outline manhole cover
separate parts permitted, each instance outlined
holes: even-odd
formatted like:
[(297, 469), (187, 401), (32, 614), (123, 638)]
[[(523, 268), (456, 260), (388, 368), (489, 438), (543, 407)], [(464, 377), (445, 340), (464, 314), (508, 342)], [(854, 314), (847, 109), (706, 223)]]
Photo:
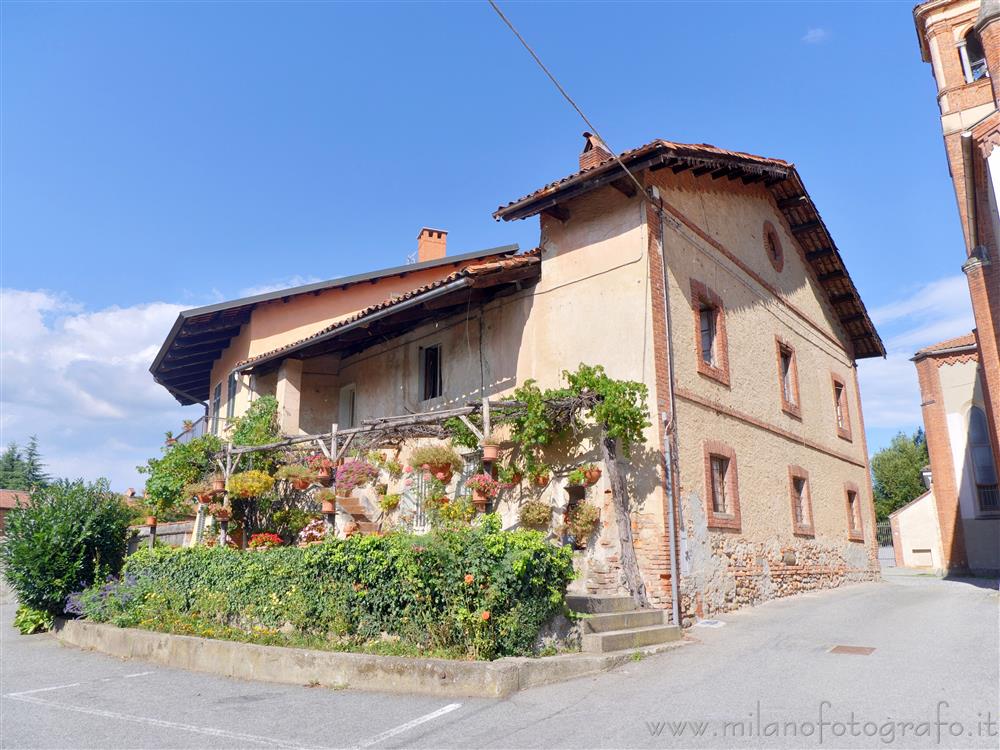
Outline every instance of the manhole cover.
[(869, 655), (875, 651), (874, 647), (853, 646), (847, 645), (837, 645), (830, 649), (830, 653), (840, 654)]

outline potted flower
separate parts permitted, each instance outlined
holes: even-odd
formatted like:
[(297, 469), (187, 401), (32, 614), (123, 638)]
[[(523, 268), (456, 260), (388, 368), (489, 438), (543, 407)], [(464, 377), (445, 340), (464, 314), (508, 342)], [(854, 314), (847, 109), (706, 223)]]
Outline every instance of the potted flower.
[(567, 488), (572, 487), (581, 487), (587, 484), (584, 470), (581, 468), (571, 470), (567, 476)]
[(212, 478), (212, 488), (214, 492), (224, 492), (226, 483), (224, 477), (219, 474), (215, 474)]
[(499, 440), (492, 434), (485, 437), (481, 443), (482, 459), (485, 462), (493, 462), (497, 460), (499, 453)]
[(243, 499), (247, 499), (261, 496), (272, 488), (275, 479), (265, 472), (258, 470), (249, 470), (231, 475), (226, 486), (230, 495)]
[(194, 426), (194, 421), (189, 419), (185, 419), (182, 421), (183, 431), (188, 432), (192, 430)]
[(300, 464), (287, 464), (280, 467), (276, 473), (276, 478), (287, 481), (297, 490), (306, 490), (312, 483), (315, 475), (313, 471), (307, 466)]
[(411, 456), (411, 464), (425, 468), (434, 477), (447, 484), (451, 481), (454, 472), (462, 468), (463, 462), (460, 456), (452, 449), (444, 445), (425, 445), (414, 450)]
[(210, 507), (209, 513), (216, 519), (221, 522), (226, 522), (230, 520), (231, 516), (231, 509), (222, 505), (214, 505)]
[(521, 483), (523, 476), (519, 470), (511, 464), (497, 466), (497, 476), (504, 489), (509, 489), (515, 487)]
[(201, 481), (185, 485), (183, 492), (186, 497), (195, 497), (200, 504), (206, 504), (210, 503), (214, 494), (213, 485), (206, 481)]
[(352, 459), (339, 466), (336, 471), (336, 489), (339, 497), (349, 497), (355, 488), (364, 486), (378, 477), (378, 469), (364, 459)]
[(390, 513), (397, 509), (400, 503), (402, 498), (400, 494), (385, 494), (380, 498), (379, 503), (380, 508), (386, 513)]
[(258, 533), (252, 535), (249, 540), (248, 545), (249, 549), (265, 549), (280, 546), (284, 543), (281, 537), (273, 533)]
[(600, 479), (602, 475), (602, 470), (596, 464), (588, 464), (582, 467), (584, 473), (586, 484), (589, 486), (596, 484)]
[(489, 501), (497, 496), (501, 485), (489, 475), (490, 474), (482, 473), (471, 476), (465, 483), (465, 486), (473, 491), (473, 503), (480, 512), (484, 511)]
[(298, 534), (298, 546), (305, 546), (323, 541), (327, 533), (326, 522), (320, 517), (309, 522)]
[(318, 483), (324, 486), (331, 486), (333, 479), (333, 462), (322, 454), (315, 454), (307, 460), (307, 464), (314, 472)]
[(145, 525), (152, 527), (157, 526), (157, 517), (154, 515), (147, 515), (145, 521)]
[(590, 537), (596, 530), (600, 521), (600, 510), (594, 505), (588, 502), (579, 502), (571, 505), (566, 514), (565, 530), (572, 539), (573, 546), (578, 549), (584, 549)]
[(172, 431), (165, 431), (165, 443), (168, 447), (173, 445), (178, 441), (174, 437)]
[(550, 478), (550, 470), (548, 466), (542, 464), (533, 471), (532, 476), (534, 482), (536, 486), (544, 488), (549, 484)]
[(336, 490), (332, 488), (326, 488), (319, 490), (316, 494), (316, 499), (320, 501), (323, 514), (330, 514), (336, 512)]
[(549, 505), (541, 500), (537, 499), (530, 499), (522, 504), (519, 510), (519, 521), (521, 525), (527, 528), (538, 530), (544, 530), (548, 528), (551, 520), (551, 509)]
[(375, 485), (375, 491), (377, 496), (381, 497), (385, 496), (388, 492), (388, 483), (380, 483)]

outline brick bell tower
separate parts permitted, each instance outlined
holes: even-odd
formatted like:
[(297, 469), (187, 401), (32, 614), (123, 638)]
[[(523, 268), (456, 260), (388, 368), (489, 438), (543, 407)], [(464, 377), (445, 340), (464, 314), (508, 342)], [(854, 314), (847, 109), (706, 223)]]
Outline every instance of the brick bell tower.
[(922, 59), (930, 64), (936, 84), (944, 141), (965, 240), (965, 258), (962, 269), (967, 276), (976, 324), (976, 339), (996, 465), (1000, 466), (1000, 313), (1000, 218), (997, 199), (1000, 193), (1000, 0), (928, 0), (913, 10)]

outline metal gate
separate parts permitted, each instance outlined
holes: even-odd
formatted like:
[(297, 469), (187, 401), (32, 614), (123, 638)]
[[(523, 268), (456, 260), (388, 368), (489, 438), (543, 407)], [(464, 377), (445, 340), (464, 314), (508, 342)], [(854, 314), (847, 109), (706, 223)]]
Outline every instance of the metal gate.
[(878, 521), (876, 525), (876, 536), (878, 544), (878, 559), (882, 567), (895, 567), (896, 562), (890, 521), (886, 520), (884, 521)]

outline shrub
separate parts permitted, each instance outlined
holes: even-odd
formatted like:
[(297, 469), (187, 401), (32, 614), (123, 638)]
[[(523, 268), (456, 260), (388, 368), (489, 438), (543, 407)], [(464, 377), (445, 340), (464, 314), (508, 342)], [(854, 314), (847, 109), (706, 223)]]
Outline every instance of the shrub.
[(250, 549), (270, 548), (280, 546), (284, 543), (281, 537), (273, 533), (264, 532), (255, 534), (251, 536), (248, 545)]
[(257, 497), (267, 492), (273, 487), (274, 479), (264, 471), (256, 470), (249, 470), (231, 475), (227, 483), (227, 490), (230, 494), (242, 499)]
[(50, 630), (53, 624), (53, 614), (24, 605), (20, 605), (17, 610), (14, 617), (13, 622), (14, 627), (17, 628), (22, 635), (29, 635)]
[(393, 512), (400, 504), (402, 497), (400, 494), (384, 494), (379, 501), (379, 505), (382, 510), (386, 512)]
[(444, 445), (425, 445), (414, 450), (410, 459), (411, 463), (416, 466), (436, 466), (449, 465), (453, 471), (460, 471), (464, 464), (463, 459), (452, 449)]
[(5, 576), (16, 592), (21, 604), (54, 615), (62, 615), (67, 595), (111, 574), (117, 574), (124, 560), (130, 512), (118, 495), (110, 491), (107, 479), (91, 484), (62, 480), (33, 492), (28, 506), (9, 510), (5, 520), (5, 536), (0, 543), (0, 558)]
[(94, 609), (93, 619), (116, 617), (119, 624), (157, 628), (159, 621), (184, 616), (243, 629), (279, 628), (289, 623), (301, 634), (335, 634), (376, 641), (386, 634), (399, 637), (403, 643), (437, 649), (451, 648), (481, 659), (532, 653), (540, 629), (553, 615), (563, 610), (566, 585), (573, 576), (571, 550), (548, 544), (540, 533), (528, 531), (503, 532), (496, 516), (487, 516), (479, 527), (437, 531), (427, 535), (391, 534), (384, 536), (358, 535), (303, 547), (280, 547), (258, 555), (226, 549), (197, 547), (142, 550), (130, 557), (125, 571), (147, 595), (130, 599), (123, 615)]
[(279, 467), (275, 475), (277, 479), (289, 480), (302, 479), (312, 480), (316, 474), (307, 466), (300, 464), (287, 464)]
[(567, 476), (567, 484), (570, 486), (582, 486), (586, 484), (586, 475), (583, 468), (571, 470)]
[(167, 520), (186, 514), (186, 502), (190, 496), (185, 495), (184, 488), (210, 475), (214, 468), (213, 455), (223, 447), (221, 441), (213, 435), (206, 435), (184, 444), (178, 443), (165, 447), (163, 457), (149, 459), (146, 465), (137, 468), (140, 473), (148, 474), (146, 485), (146, 495), (158, 517)]
[(531, 499), (522, 504), (519, 511), (519, 520), (522, 526), (527, 528), (543, 530), (548, 528), (551, 521), (551, 508), (546, 502), (536, 499)]

